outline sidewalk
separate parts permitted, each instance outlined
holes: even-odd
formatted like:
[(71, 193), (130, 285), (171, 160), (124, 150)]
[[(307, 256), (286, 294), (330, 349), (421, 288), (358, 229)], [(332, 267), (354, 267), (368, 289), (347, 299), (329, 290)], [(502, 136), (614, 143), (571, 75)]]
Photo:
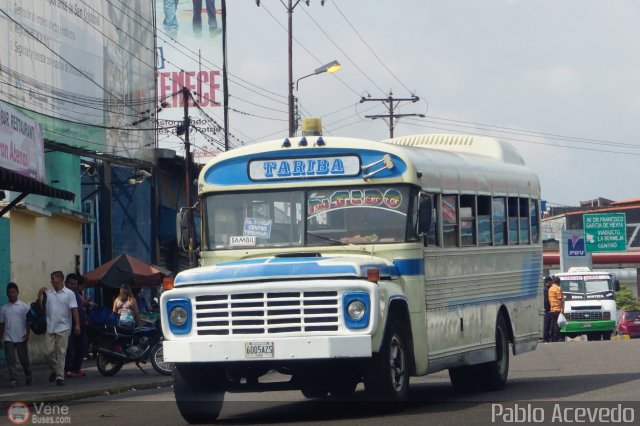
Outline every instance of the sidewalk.
[(83, 370), (88, 374), (84, 377), (76, 377), (65, 380), (65, 386), (57, 386), (55, 382), (51, 383), (48, 380), (50, 372), (46, 365), (40, 364), (32, 366), (33, 383), (29, 386), (25, 386), (24, 375), (19, 364), (18, 387), (10, 388), (6, 367), (0, 370), (0, 407), (5, 406), (15, 401), (19, 401), (27, 403), (44, 402), (57, 402), (68, 401), (102, 395), (107, 393), (111, 394), (135, 390), (147, 389), (170, 386), (173, 384), (173, 377), (159, 374), (153, 368), (150, 363), (142, 364), (145, 374), (133, 363), (125, 364), (119, 372), (113, 376), (109, 377), (102, 376), (98, 371), (94, 360), (88, 359), (83, 364)]

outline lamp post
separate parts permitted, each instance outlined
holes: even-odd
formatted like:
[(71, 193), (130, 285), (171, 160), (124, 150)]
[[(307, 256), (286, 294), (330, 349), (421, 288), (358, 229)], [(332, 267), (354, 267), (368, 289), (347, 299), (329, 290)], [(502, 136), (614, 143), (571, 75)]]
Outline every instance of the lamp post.
[[(298, 91), (298, 87), (299, 81), (305, 78), (327, 72), (328, 73), (333, 73), (337, 71), (341, 68), (341, 64), (336, 60), (331, 61), (314, 70), (314, 72), (303, 76), (297, 79), (295, 85), (296, 92)], [(297, 122), (294, 116), (294, 110), (293, 105), (289, 110), (290, 132), (289, 137), (294, 136), (296, 132), (297, 128)], [(290, 86), (291, 99), (295, 99), (293, 96), (293, 82)]]
[(333, 73), (337, 71), (341, 68), (341, 64), (336, 60), (334, 60), (316, 69), (314, 72), (299, 78), (296, 81), (296, 91), (298, 91), (298, 85), (299, 81), (303, 79), (308, 77), (326, 72), (329, 73)]

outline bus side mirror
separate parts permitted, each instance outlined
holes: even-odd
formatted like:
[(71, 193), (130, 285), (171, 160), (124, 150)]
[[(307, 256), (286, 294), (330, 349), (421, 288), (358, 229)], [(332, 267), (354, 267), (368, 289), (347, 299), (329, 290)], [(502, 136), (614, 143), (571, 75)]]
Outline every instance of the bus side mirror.
[(419, 193), (418, 218), (418, 234), (422, 236), (428, 233), (431, 224), (432, 218), (432, 201), (431, 197), (424, 193)]
[(617, 278), (614, 282), (614, 290), (617, 292), (621, 291), (620, 290), (620, 282)]
[(180, 209), (176, 216), (176, 235), (177, 243), (178, 247), (184, 250), (188, 247), (188, 233), (189, 235), (188, 226), (188, 208), (180, 208)]

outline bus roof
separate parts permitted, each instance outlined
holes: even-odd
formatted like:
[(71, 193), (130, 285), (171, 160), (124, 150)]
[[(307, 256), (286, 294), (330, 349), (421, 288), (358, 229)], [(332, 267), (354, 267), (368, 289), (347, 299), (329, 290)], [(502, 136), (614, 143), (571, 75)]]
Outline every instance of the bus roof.
[(360, 165), (365, 166), (382, 159), (388, 153), (393, 159), (394, 168), (380, 173), (365, 181), (363, 177), (368, 171), (377, 169), (380, 165), (372, 167), (367, 171), (335, 176), (312, 176), (314, 185), (321, 186), (376, 184), (385, 184), (402, 182), (415, 184), (430, 192), (455, 193), (470, 193), (492, 195), (524, 196), (538, 199), (540, 195), (539, 181), (536, 175), (526, 167), (522, 158), (512, 146), (492, 138), (460, 135), (436, 135), (430, 134), (396, 138), (379, 142), (361, 139), (326, 136), (307, 136), (306, 146), (302, 146), (300, 137), (287, 138), (288, 148), (284, 139), (257, 143), (220, 154), (204, 167), (199, 177), (199, 192), (245, 190), (251, 185), (266, 184), (270, 189), (301, 187), (300, 178), (291, 177), (258, 182), (250, 176), (250, 165), (258, 160), (271, 159), (275, 161), (356, 156), (360, 157)]

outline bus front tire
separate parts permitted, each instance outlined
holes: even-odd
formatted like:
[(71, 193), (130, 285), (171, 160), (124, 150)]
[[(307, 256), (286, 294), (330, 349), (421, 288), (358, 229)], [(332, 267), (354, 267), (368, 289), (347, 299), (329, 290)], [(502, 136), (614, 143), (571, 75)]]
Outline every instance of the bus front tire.
[(409, 387), (409, 359), (410, 349), (406, 329), (398, 319), (391, 317), (388, 322), (379, 352), (374, 354), (365, 367), (364, 376), (364, 383), (367, 394), (374, 399), (394, 403), (403, 403), (408, 399)]
[(204, 424), (214, 422), (219, 415), (222, 407), (227, 386), (227, 381), (224, 368), (220, 366), (201, 364), (190, 364), (180, 363), (175, 365), (174, 372), (174, 394), (178, 408), (183, 418), (190, 424)]

